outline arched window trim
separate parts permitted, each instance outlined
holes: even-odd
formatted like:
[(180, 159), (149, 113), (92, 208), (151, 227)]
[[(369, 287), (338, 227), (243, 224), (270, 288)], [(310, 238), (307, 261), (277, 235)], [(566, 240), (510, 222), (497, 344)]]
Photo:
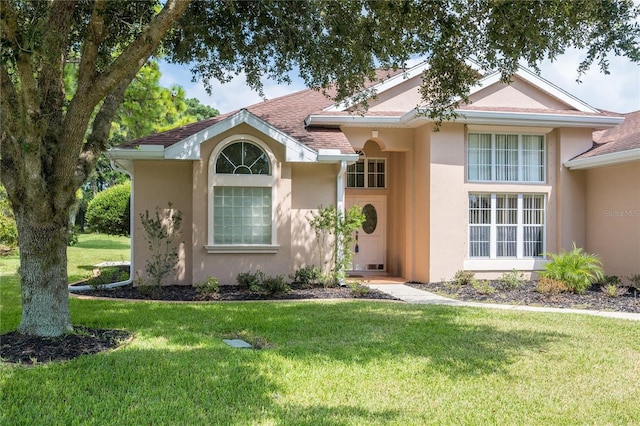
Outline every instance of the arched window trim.
[[(238, 134), (226, 138), (215, 146), (208, 159), (208, 185), (207, 189), (208, 221), (208, 233), (206, 249), (210, 253), (224, 252), (229, 253), (274, 253), (278, 251), (277, 238), (276, 209), (277, 205), (277, 182), (279, 177), (278, 162), (272, 151), (266, 143), (252, 135), (244, 134)], [(261, 245), (244, 245), (236, 244), (230, 245), (214, 244), (214, 189), (217, 186), (258, 187), (271, 187), (271, 219), (272, 223), (271, 232), (271, 244)], [(235, 174), (219, 174), (215, 173), (216, 160), (224, 148), (235, 142), (248, 142), (257, 145), (266, 154), (270, 164), (271, 175)]]

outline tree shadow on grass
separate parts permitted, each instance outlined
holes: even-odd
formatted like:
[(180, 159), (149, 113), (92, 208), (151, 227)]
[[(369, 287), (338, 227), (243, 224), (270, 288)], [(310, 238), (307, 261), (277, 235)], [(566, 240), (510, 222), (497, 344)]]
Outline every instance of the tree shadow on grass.
[[(428, 360), (429, 368), (451, 376), (503, 373), (510, 364), (530, 351), (544, 350), (552, 342), (566, 337), (560, 332), (543, 332), (515, 327), (497, 328), (486, 318), (505, 313), (474, 309), (437, 306), (412, 306), (397, 304), (361, 302), (312, 303), (229, 303), (215, 304), (116, 303), (103, 302), (103, 308), (94, 310), (101, 321), (112, 315), (120, 328), (139, 330), (147, 335), (167, 338), (171, 342), (181, 345), (197, 345), (201, 340), (216, 336), (221, 338), (242, 337), (259, 341), (283, 356), (304, 359), (327, 359), (347, 363), (368, 363), (405, 356)], [(82, 324), (93, 327), (101, 326), (97, 323)]]
[(102, 250), (107, 249), (113, 250), (124, 249), (129, 249), (130, 245), (127, 243), (119, 242), (107, 239), (89, 239), (91, 240), (81, 241), (77, 243), (73, 246), (74, 248), (85, 249), (98, 249)]
[[(144, 423), (185, 424), (347, 424), (392, 423), (404, 417), (398, 411), (352, 406), (347, 403), (336, 407), (320, 403), (303, 405), (281, 400), (280, 394), (291, 396), (279, 378), (288, 372), (282, 366), (326, 364), (347, 371), (357, 365), (379, 365), (405, 357), (411, 360), (413, 374), (437, 373), (460, 379), (480, 375), (507, 374), (507, 367), (532, 350), (537, 350), (565, 337), (562, 333), (543, 333), (516, 326), (496, 327), (486, 317), (511, 314), (438, 306), (421, 306), (368, 302), (306, 303), (242, 303), (176, 304), (157, 302), (130, 303), (105, 301), (70, 300), (74, 321), (88, 327), (125, 329), (137, 335), (136, 340), (120, 350), (30, 369), (15, 368), (1, 372), (3, 421), (34, 424), (46, 418), (55, 423), (139, 424)], [(221, 340), (234, 335), (261, 339), (269, 344), (265, 350), (241, 350), (228, 347)], [(348, 392), (348, 386), (339, 384), (341, 391)]]

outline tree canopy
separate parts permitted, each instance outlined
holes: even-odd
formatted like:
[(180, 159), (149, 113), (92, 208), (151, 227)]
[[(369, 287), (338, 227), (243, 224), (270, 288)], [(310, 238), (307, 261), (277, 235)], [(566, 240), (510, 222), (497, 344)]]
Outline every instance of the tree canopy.
[[(53, 0), (49, 1), (3, 0), (0, 4), (0, 82), (2, 127), (0, 131), (0, 178), (14, 209), (19, 233), (23, 314), (19, 330), (28, 334), (59, 335), (71, 329), (66, 290), (66, 241), (67, 217), (77, 190), (85, 181), (108, 144), (109, 133), (132, 80), (152, 55), (162, 52), (170, 62), (189, 64), (196, 78), (226, 81), (242, 71), (249, 86), (260, 91), (263, 76), (285, 83), (294, 68), (308, 86), (330, 93), (336, 100), (345, 99), (360, 91), (377, 67), (403, 67), (408, 59), (423, 55), (430, 65), (421, 90), (432, 116), (441, 118), (456, 99), (464, 99), (478, 74), (464, 63), (471, 56), (482, 68), (499, 70), (506, 80), (522, 60), (534, 69), (541, 59), (558, 57), (568, 46), (587, 49), (579, 73), (595, 63), (606, 73), (608, 54), (624, 55), (634, 62), (640, 61), (638, 10), (630, 0), (520, 1), (488, 0), (406, 0), (390, 1), (368, 0), (225, 1), (153, 0), (124, 1), (110, 0)], [(77, 62), (77, 81), (72, 96), (66, 96), (65, 66)]]

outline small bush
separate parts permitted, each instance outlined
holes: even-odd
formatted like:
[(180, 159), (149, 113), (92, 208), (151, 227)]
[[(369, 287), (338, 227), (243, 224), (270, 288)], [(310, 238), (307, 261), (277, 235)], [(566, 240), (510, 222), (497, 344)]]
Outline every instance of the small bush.
[(617, 297), (626, 294), (629, 289), (625, 286), (624, 286), (620, 278), (614, 275), (615, 276), (604, 276), (604, 279), (599, 283), (601, 291), (610, 297)]
[(206, 280), (194, 283), (193, 285), (197, 293), (202, 295), (209, 296), (213, 296), (219, 294), (219, 282), (218, 278), (211, 276), (206, 279)]
[(451, 283), (457, 286), (470, 285), (474, 283), (475, 279), (475, 272), (460, 270), (455, 273), (453, 279), (452, 277)]
[(638, 290), (640, 290), (640, 274), (633, 274), (629, 276), (627, 276), (627, 278), (630, 282), (630, 286), (635, 289)]
[(259, 270), (254, 273), (248, 272), (239, 273), (236, 278), (236, 281), (240, 288), (249, 290), (253, 292), (259, 292), (262, 290), (261, 286), (265, 276), (262, 271)]
[(564, 282), (560, 280), (549, 278), (543, 278), (538, 281), (535, 290), (540, 293), (550, 295), (556, 295), (564, 292), (568, 292), (569, 290), (568, 286)]
[(472, 283), (471, 284), (475, 291), (479, 293), (480, 294), (493, 294), (496, 290), (491, 284), (488, 280), (479, 280), (473, 279)]
[(317, 267), (312, 265), (308, 265), (297, 269), (294, 274), (290, 274), (289, 277), (293, 283), (303, 288), (308, 288), (312, 286), (317, 283), (321, 275), (321, 270)]
[(95, 290), (101, 289), (105, 285), (118, 282), (125, 281), (129, 279), (129, 272), (117, 266), (108, 266), (110, 267), (105, 267), (99, 270), (99, 274), (87, 280), (87, 285), (89, 285)]
[(88, 204), (85, 219), (87, 224), (92, 231), (114, 235), (129, 235), (130, 229), (130, 181), (122, 184), (116, 185), (98, 193)]
[(563, 251), (558, 254), (547, 254), (552, 260), (545, 265), (545, 270), (539, 273), (542, 278), (549, 278), (563, 281), (571, 292), (582, 294), (596, 282), (602, 280), (604, 276), (602, 267), (600, 261), (596, 255), (586, 253), (574, 244), (573, 248), (570, 252)]
[(506, 272), (501, 275), (498, 280), (503, 287), (511, 289), (517, 289), (523, 286), (526, 282), (526, 280), (523, 273), (514, 269), (510, 272)]
[(283, 275), (279, 275), (274, 277), (269, 276), (264, 278), (260, 286), (262, 290), (269, 294), (283, 294), (287, 293), (291, 291), (291, 289), (285, 280)]
[(347, 282), (347, 283), (350, 288), (352, 295), (356, 297), (361, 297), (366, 295), (370, 293), (370, 288), (362, 283), (361, 281), (349, 281), (351, 282)]

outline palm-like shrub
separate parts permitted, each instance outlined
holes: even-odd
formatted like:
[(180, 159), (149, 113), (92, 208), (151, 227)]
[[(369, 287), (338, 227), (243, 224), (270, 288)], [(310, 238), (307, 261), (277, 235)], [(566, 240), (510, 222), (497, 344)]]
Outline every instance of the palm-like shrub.
[(582, 294), (594, 283), (603, 279), (604, 275), (601, 262), (596, 255), (585, 253), (583, 249), (576, 247), (575, 242), (571, 251), (563, 251), (558, 254), (547, 254), (551, 260), (545, 266), (544, 271), (540, 272), (540, 277), (563, 281), (571, 292)]

